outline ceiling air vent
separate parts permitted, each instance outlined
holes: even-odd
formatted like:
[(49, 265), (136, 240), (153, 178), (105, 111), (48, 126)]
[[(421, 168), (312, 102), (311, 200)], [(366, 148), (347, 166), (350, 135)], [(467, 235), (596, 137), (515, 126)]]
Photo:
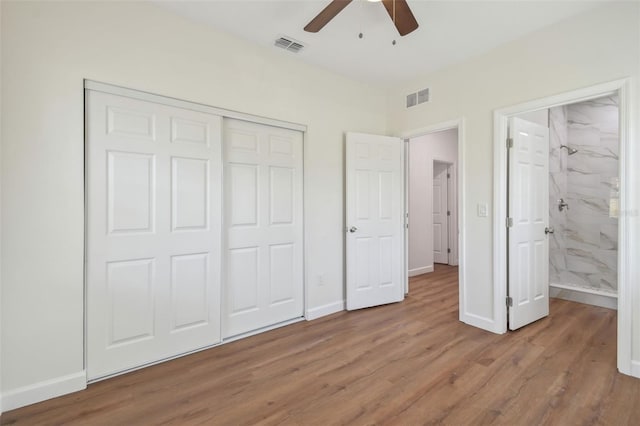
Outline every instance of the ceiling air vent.
[(292, 52), (297, 53), (303, 49), (304, 45), (300, 42), (288, 37), (281, 37), (276, 39), (274, 45), (276, 46)]
[(430, 90), (428, 87), (417, 92), (408, 94), (406, 98), (406, 107), (409, 108), (420, 104), (425, 103), (430, 101)]

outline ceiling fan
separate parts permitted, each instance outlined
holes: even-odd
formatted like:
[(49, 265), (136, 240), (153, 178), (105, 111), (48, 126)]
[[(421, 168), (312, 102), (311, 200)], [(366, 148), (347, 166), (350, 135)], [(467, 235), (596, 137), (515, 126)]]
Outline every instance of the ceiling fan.
[[(407, 0), (381, 0), (384, 6), (401, 36), (405, 36), (418, 28), (418, 24), (406, 1)], [(350, 3), (353, 0), (333, 0), (314, 18), (304, 27), (305, 31), (314, 33), (319, 31)], [(372, 2), (377, 0), (368, 0)]]

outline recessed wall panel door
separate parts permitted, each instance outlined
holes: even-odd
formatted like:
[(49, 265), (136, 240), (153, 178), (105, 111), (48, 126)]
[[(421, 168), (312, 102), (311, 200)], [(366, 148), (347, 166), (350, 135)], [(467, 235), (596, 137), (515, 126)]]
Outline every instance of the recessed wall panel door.
[(220, 342), (221, 187), (222, 183), (221, 132), (222, 120), (217, 116), (95, 91), (86, 90), (87, 245), (87, 378), (93, 380)]
[(303, 240), (302, 189), (303, 167), (302, 163), (303, 143), (301, 132), (225, 118), (223, 135), (225, 180), (224, 196), (225, 216), (224, 256), (225, 268), (223, 283), (223, 337), (230, 337), (303, 316)]

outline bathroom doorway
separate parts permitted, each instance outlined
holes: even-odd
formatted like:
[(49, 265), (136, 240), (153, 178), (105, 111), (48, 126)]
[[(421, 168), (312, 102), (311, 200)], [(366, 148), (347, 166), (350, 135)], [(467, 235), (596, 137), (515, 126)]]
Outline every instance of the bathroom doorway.
[(618, 217), (619, 213), (619, 95), (613, 94), (606, 96), (518, 115), (522, 119), (534, 121), (549, 128), (548, 218), (549, 238), (549, 253), (548, 268), (550, 296), (617, 310)]
[[(567, 127), (574, 125), (573, 133), (581, 134), (580, 143), (556, 143), (555, 149), (557, 158), (556, 173), (563, 173), (562, 160), (566, 162), (566, 172), (579, 175), (586, 175), (576, 162), (581, 148), (585, 150), (582, 159), (588, 163), (596, 163), (606, 151), (612, 163), (618, 163), (617, 180), (604, 179), (607, 183), (606, 205), (601, 202), (598, 210), (613, 215), (617, 214), (617, 218), (600, 219), (607, 227), (612, 228), (612, 221), (617, 221), (617, 240), (611, 240), (606, 245), (608, 250), (598, 246), (596, 250), (613, 251), (602, 256), (615, 256), (616, 260), (605, 262), (598, 258), (601, 268), (589, 269), (579, 258), (590, 258), (584, 244), (589, 241), (595, 248), (596, 236), (587, 241), (573, 240), (570, 246), (558, 244), (557, 248), (562, 254), (555, 266), (562, 266), (562, 258), (567, 266), (558, 270), (558, 276), (570, 277), (570, 273), (593, 283), (599, 282), (598, 292), (611, 291), (605, 283), (610, 281), (612, 268), (607, 265), (615, 266), (615, 285), (617, 290), (618, 328), (618, 344), (617, 365), (619, 372), (636, 375), (631, 359), (632, 331), (631, 327), (632, 313), (631, 307), (632, 295), (638, 285), (630, 259), (637, 258), (638, 243), (631, 235), (633, 216), (628, 204), (633, 198), (634, 160), (631, 156), (630, 85), (626, 79), (603, 84), (521, 104), (495, 111), (494, 116), (494, 216), (494, 266), (496, 273), (495, 288), (495, 312), (501, 330), (507, 331), (507, 313), (521, 301), (508, 299), (508, 274), (511, 269), (508, 246), (508, 233), (510, 228), (509, 205), (513, 201), (506, 196), (519, 197), (509, 187), (507, 159), (511, 148), (508, 132), (508, 123), (524, 113), (533, 113), (548, 109), (547, 121), (554, 107), (564, 107)], [(597, 146), (593, 135), (580, 126), (581, 121), (568, 119), (570, 105), (581, 104), (584, 110), (585, 101), (602, 103), (606, 98), (608, 107), (617, 98), (618, 131), (618, 154), (607, 152), (610, 146)], [(568, 214), (583, 211), (594, 203), (595, 193), (582, 194), (567, 187), (566, 191), (567, 197), (554, 197), (562, 192), (547, 195), (548, 207), (545, 217), (550, 221), (550, 210), (556, 208), (558, 213)], [(580, 238), (579, 225), (572, 224), (570, 229), (565, 216), (562, 236)], [(598, 230), (598, 239), (604, 242), (611, 233), (609, 229), (605, 231)], [(565, 282), (551, 288), (547, 280), (547, 289), (560, 292)], [(544, 230), (555, 237), (555, 229), (547, 224)], [(598, 184), (599, 195), (604, 200), (602, 189)], [(546, 265), (551, 269), (551, 255)], [(595, 229), (595, 221), (589, 225)], [(610, 244), (614, 241), (617, 250)]]

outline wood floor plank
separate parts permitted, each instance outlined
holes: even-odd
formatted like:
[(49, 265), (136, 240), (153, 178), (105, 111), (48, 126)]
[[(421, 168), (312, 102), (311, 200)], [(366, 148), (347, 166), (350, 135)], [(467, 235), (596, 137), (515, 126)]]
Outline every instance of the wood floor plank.
[(616, 369), (616, 311), (552, 298), (549, 316), (517, 331), (498, 336), (459, 322), (457, 268), (438, 265), (433, 273), (411, 278), (409, 297), (401, 303), (350, 312), (342, 312), (310, 322), (302, 322), (90, 385), (86, 390), (2, 414), (0, 422), (7, 425), (253, 425), (403, 424), (498, 425), (577, 424), (640, 425), (640, 380), (619, 374)]

